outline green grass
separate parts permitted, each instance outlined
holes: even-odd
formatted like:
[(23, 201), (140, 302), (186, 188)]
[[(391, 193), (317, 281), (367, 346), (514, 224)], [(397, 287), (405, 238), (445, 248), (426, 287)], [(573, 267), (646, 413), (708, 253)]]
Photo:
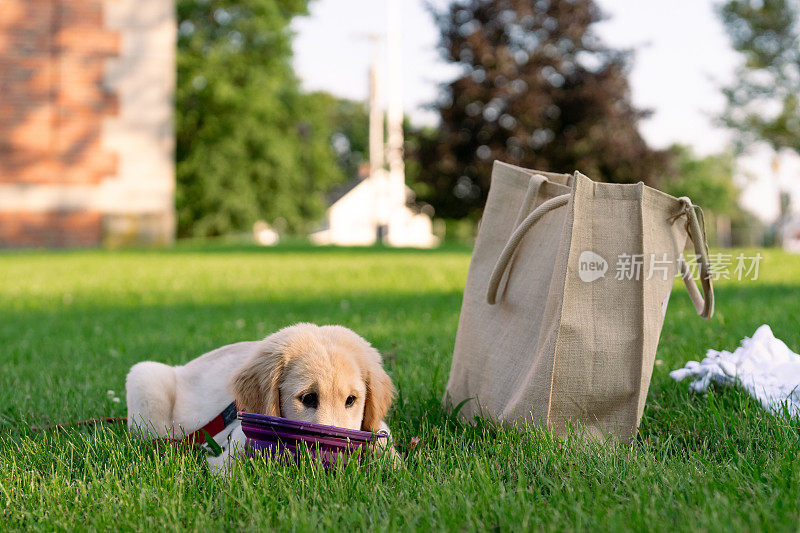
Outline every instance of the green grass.
[[(144, 529), (309, 530), (323, 529), (394, 530), (539, 530), (797, 530), (800, 523), (800, 423), (773, 418), (740, 391), (718, 389), (702, 396), (688, 393), (686, 383), (673, 383), (667, 373), (712, 347), (731, 349), (764, 322), (795, 351), (800, 350), (800, 257), (766, 251), (759, 281), (718, 283), (717, 314), (710, 323), (696, 317), (682, 288), (673, 291), (639, 439), (632, 443), (599, 445), (576, 438), (560, 439), (538, 429), (521, 432), (457, 425), (442, 412), (439, 402), (446, 384), (470, 250), (455, 248), (433, 251), (308, 249), (300, 246), (267, 250), (238, 246), (191, 246), (166, 251), (6, 253), (0, 260), (0, 529)], [(295, 321), (345, 324), (364, 336), (386, 354), (386, 365), (400, 392), (389, 419), (405, 464), (394, 470), (383, 464), (352, 464), (342, 471), (325, 471), (308, 460), (295, 464), (242, 460), (230, 481), (208, 475), (199, 453), (171, 449), (161, 456), (149, 446), (130, 439), (121, 426), (32, 433), (12, 431), (15, 427), (125, 414), (124, 377), (131, 364), (148, 358), (176, 365), (223, 344), (259, 338)], [(416, 449), (407, 445), (413, 435), (422, 438)]]

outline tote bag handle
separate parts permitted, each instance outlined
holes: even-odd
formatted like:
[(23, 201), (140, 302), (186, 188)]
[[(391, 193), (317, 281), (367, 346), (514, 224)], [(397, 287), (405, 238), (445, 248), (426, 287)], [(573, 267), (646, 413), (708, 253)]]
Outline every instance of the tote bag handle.
[(714, 294), (711, 280), (707, 241), (705, 237), (704, 223), (702, 229), (697, 216), (697, 211), (700, 211), (702, 221), (702, 211), (698, 206), (694, 205), (688, 197), (682, 197), (678, 199), (681, 203), (682, 209), (668, 220), (673, 223), (682, 216), (686, 215), (686, 231), (694, 247), (696, 259), (700, 268), (700, 278), (702, 289), (702, 295), (699, 291), (686, 261), (681, 256), (678, 261), (680, 273), (696, 311), (703, 318), (710, 319), (714, 312)]
[(544, 202), (535, 209), (519, 224), (510, 237), (496, 263), (492, 272), (489, 282), (487, 294), (487, 302), (491, 305), (496, 304), (496, 298), (500, 282), (510, 262), (511, 258), (520, 242), (530, 228), (547, 213), (555, 209), (566, 205), (571, 196), (571, 193), (567, 193), (548, 200)]
[[(697, 260), (700, 266), (701, 294), (695, 283), (691, 272), (683, 257), (679, 257), (678, 264), (681, 275), (688, 293), (697, 313), (702, 317), (708, 319), (713, 316), (714, 306), (714, 295), (709, 270), (707, 243), (695, 212), (695, 206), (688, 197), (681, 197), (682, 210), (668, 220), (673, 224), (677, 218), (687, 215), (686, 231), (693, 244)], [(501, 253), (490, 276), (486, 298), (488, 304), (495, 305), (497, 300), (497, 294), (501, 280), (517, 247), (530, 228), (547, 213), (567, 204), (571, 196), (570, 192), (548, 200), (544, 202), (535, 209), (519, 224), (512, 234)]]

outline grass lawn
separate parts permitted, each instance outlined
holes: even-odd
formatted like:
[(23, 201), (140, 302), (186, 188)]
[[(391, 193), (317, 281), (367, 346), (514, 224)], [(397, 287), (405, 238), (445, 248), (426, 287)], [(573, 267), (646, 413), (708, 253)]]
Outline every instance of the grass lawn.
[[(299, 246), (266, 250), (244, 247), (186, 245), (164, 252), (101, 251), (5, 253), (0, 260), (0, 529), (85, 529), (368, 530), (517, 530), (797, 530), (800, 526), (800, 423), (773, 418), (740, 391), (718, 389), (704, 395), (690, 395), (686, 383), (673, 383), (667, 373), (711, 348), (732, 348), (764, 322), (795, 351), (800, 351), (800, 257), (766, 251), (758, 281), (717, 283), (717, 313), (710, 323), (697, 317), (683, 288), (673, 290), (639, 438), (630, 444), (588, 444), (574, 437), (565, 441), (538, 430), (519, 432), (456, 424), (443, 413), (438, 402), (445, 388), (469, 258), (468, 249), (454, 248), (432, 251), (310, 249)], [(146, 358), (178, 365), (223, 344), (260, 338), (295, 321), (342, 324), (356, 330), (386, 354), (386, 366), (400, 392), (389, 417), (405, 465), (394, 470), (383, 464), (352, 464), (342, 471), (325, 471), (309, 460), (294, 464), (243, 460), (230, 481), (207, 475), (202, 455), (173, 449), (163, 455), (133, 440), (118, 426), (33, 433), (11, 431), (15, 427), (125, 414), (124, 376), (131, 365)], [(407, 445), (413, 435), (422, 438), (416, 449)]]

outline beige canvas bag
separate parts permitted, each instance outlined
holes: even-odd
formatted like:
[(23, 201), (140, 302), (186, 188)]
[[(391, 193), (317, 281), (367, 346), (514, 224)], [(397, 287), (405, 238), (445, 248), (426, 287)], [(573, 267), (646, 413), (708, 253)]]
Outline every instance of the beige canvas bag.
[[(697, 312), (707, 319), (713, 314), (713, 297), (705, 239), (694, 206), (688, 198), (678, 199), (644, 185), (597, 183), (579, 173), (564, 175), (529, 170), (495, 162), (491, 186), (468, 273), (446, 397), (449, 406), (460, 406), (459, 416), (466, 421), (481, 416), (519, 427), (532, 421), (536, 426), (551, 426), (561, 433), (573, 421), (584, 425), (592, 435), (629, 438), (635, 434), (642, 415), (654, 363), (655, 353), (676, 271), (681, 273)], [(688, 238), (692, 241), (700, 272), (702, 295), (681, 255)]]

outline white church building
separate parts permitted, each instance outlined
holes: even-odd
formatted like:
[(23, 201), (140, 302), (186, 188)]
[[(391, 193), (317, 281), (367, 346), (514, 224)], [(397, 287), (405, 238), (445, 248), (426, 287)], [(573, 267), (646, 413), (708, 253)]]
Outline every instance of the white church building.
[(326, 212), (326, 227), (311, 235), (312, 241), (317, 244), (331, 244), (345, 246), (355, 246), (370, 245), (380, 242), (389, 246), (430, 248), (437, 245), (440, 241), (432, 232), (432, 222), (429, 210), (424, 207), (416, 210), (413, 206), (413, 194), (402, 180), (395, 187), (391, 187), (389, 172), (383, 171), (376, 174), (372, 174), (361, 180), (332, 203)]
[(400, 17), (398, 0), (390, 0), (389, 5), (389, 20), (388, 45), (390, 72), (387, 120), (388, 139), (384, 146), (384, 112), (380, 103), (380, 80), (377, 57), (373, 57), (369, 78), (369, 171), (365, 177), (357, 179), (334, 195), (322, 228), (310, 236), (312, 242), (323, 245), (359, 246), (381, 243), (391, 246), (429, 248), (438, 245), (439, 240), (432, 232), (432, 208), (428, 206), (415, 206), (413, 193), (405, 183), (403, 155), (403, 112), (400, 94)]

